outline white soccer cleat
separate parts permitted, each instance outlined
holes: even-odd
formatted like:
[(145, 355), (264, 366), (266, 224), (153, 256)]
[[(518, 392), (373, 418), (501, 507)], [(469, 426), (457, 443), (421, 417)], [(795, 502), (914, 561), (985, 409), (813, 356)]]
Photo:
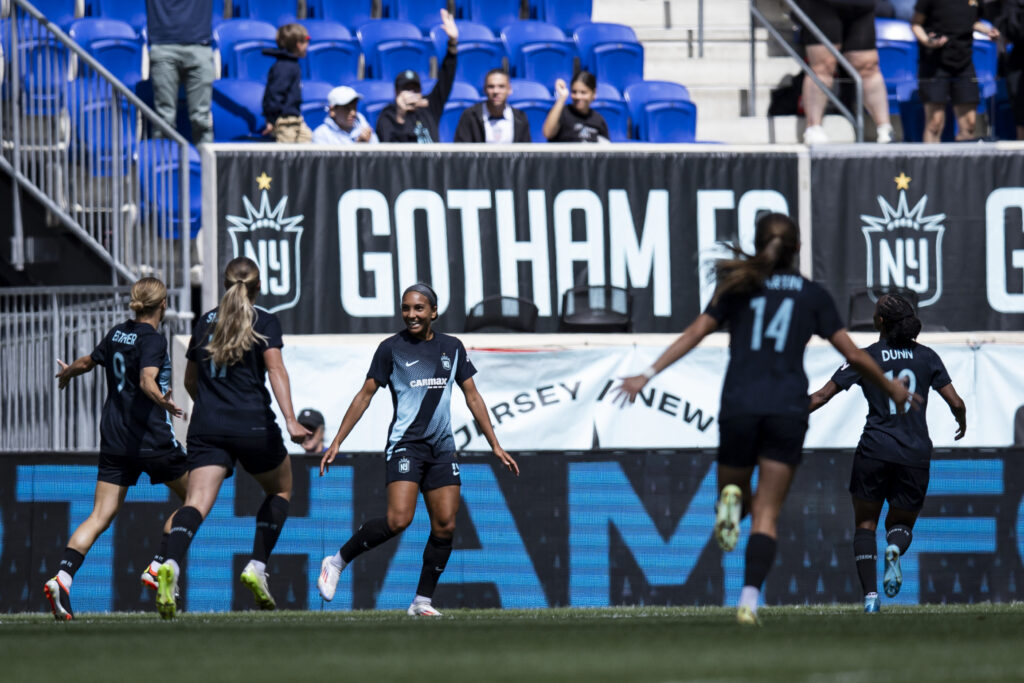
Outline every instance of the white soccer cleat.
[(159, 589), (158, 576), (158, 572), (153, 570), (152, 566), (150, 564), (141, 574), (140, 579), (143, 586), (151, 590), (155, 591)]
[(413, 602), (410, 606), (407, 611), (408, 616), (420, 616), (439, 617), (443, 615), (429, 603), (423, 602)]
[(317, 586), (322, 599), (328, 602), (332, 601), (336, 591), (342, 569), (338, 567), (331, 561), (334, 556), (327, 556), (322, 559), (320, 573), (317, 582)]
[(251, 560), (246, 566), (240, 576), (241, 582), (250, 589), (258, 605), (261, 610), (272, 610), (276, 609), (276, 603), (269, 591), (268, 576), (265, 572), (258, 570)]

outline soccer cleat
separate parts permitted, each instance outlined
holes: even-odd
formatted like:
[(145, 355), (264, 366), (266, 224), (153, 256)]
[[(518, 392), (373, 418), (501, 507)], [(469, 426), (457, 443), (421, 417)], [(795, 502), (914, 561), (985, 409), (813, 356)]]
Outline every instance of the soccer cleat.
[(880, 613), (880, 602), (877, 594), (871, 594), (873, 595), (866, 596), (864, 600), (864, 614)]
[(56, 576), (45, 582), (44, 587), (44, 593), (50, 604), (52, 614), (57, 621), (72, 621), (74, 617), (70, 601), (69, 593)]
[(317, 586), (320, 594), (323, 599), (328, 602), (332, 601), (335, 594), (341, 571), (331, 560), (333, 556), (325, 556), (321, 563), (321, 570), (317, 582)]
[(157, 580), (158, 584), (156, 598), (157, 609), (162, 619), (173, 619), (176, 615), (176, 598), (178, 594), (178, 574), (169, 563), (165, 562), (160, 567), (157, 573)]
[(738, 624), (746, 626), (760, 626), (760, 622), (755, 612), (750, 608), (746, 606), (741, 606), (737, 609), (736, 620)]
[(719, 500), (716, 506), (716, 519), (713, 533), (716, 540), (721, 549), (726, 552), (732, 551), (737, 544), (739, 539), (742, 502), (742, 491), (737, 485), (729, 484), (722, 488)]
[(422, 616), (439, 617), (443, 615), (429, 603), (423, 602), (413, 602), (410, 606), (407, 611), (408, 616)]
[(902, 581), (902, 573), (899, 561), (900, 555), (898, 546), (891, 544), (886, 548), (885, 555), (885, 567), (883, 579), (883, 588), (886, 595), (891, 598), (897, 595), (901, 589)]
[(272, 610), (276, 609), (276, 603), (269, 591), (268, 580), (268, 575), (264, 572), (259, 571), (250, 560), (246, 566), (240, 576), (241, 582), (252, 591), (254, 597), (258, 605), (261, 610)]
[(141, 574), (140, 579), (143, 586), (154, 591), (158, 590), (159, 586), (158, 581), (158, 573), (153, 570), (151, 564)]

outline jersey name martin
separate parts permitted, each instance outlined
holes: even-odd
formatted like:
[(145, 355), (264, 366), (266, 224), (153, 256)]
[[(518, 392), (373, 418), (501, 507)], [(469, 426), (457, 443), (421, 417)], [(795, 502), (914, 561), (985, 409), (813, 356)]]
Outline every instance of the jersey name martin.
[(764, 288), (768, 290), (781, 291), (802, 291), (804, 283), (804, 278), (799, 275), (787, 274), (775, 274), (764, 281)]

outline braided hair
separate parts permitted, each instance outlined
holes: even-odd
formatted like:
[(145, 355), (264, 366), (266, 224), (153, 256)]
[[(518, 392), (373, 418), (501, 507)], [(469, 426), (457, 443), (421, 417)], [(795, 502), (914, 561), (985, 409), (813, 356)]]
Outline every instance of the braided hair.
[(903, 297), (897, 294), (884, 294), (877, 301), (875, 313), (880, 323), (879, 329), (887, 344), (894, 348), (907, 348), (912, 346), (922, 327), (921, 321), (917, 316), (912, 304)]

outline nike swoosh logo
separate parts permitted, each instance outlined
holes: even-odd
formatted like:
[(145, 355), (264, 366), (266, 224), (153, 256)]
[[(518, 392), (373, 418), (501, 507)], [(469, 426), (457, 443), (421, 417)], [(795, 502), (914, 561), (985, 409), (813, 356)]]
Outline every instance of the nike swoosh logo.
[(414, 361), (405, 363), (406, 367), (410, 367), (418, 363), (420, 361), (418, 360)]

